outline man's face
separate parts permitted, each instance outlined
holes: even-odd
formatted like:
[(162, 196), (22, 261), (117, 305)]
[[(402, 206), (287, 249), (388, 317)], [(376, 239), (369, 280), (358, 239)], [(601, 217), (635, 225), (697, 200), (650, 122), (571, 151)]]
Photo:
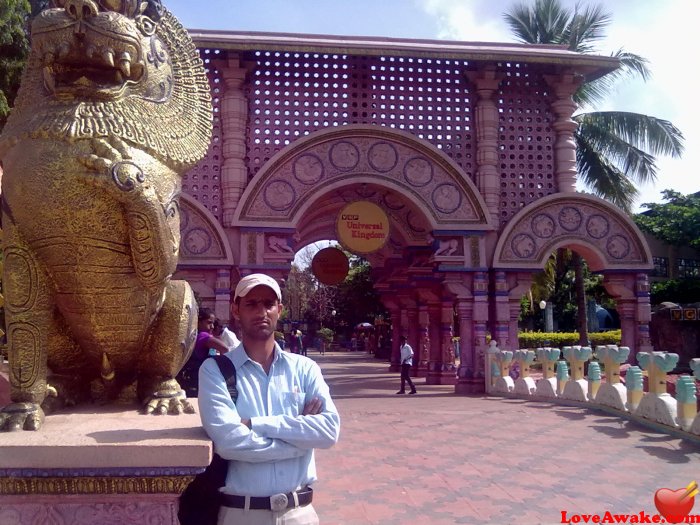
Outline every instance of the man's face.
[(273, 290), (266, 286), (261, 285), (254, 288), (244, 297), (239, 298), (239, 303), (232, 306), (233, 314), (240, 324), (243, 339), (260, 340), (266, 340), (273, 336), (278, 319), (282, 311), (282, 306)]

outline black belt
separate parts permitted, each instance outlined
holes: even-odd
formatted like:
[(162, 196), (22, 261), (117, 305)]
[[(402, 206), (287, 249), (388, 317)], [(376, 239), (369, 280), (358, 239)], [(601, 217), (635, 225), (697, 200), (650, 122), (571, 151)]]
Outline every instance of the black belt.
[(255, 510), (268, 510), (279, 511), (309, 505), (312, 501), (313, 491), (310, 487), (306, 487), (298, 491), (284, 494), (282, 493), (267, 497), (261, 497), (221, 494), (221, 504), (226, 507), (246, 509), (246, 499), (249, 499), (249, 504), (247, 508)]

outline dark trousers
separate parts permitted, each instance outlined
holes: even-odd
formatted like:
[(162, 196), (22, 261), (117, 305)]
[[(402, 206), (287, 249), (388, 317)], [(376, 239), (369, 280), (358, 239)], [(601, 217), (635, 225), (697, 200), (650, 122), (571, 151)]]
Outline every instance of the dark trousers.
[(405, 391), (405, 384), (407, 381), (409, 386), (412, 391), (416, 391), (415, 387), (410, 376), (410, 370), (412, 365), (404, 363), (401, 366), (401, 386), (400, 390), (401, 392)]

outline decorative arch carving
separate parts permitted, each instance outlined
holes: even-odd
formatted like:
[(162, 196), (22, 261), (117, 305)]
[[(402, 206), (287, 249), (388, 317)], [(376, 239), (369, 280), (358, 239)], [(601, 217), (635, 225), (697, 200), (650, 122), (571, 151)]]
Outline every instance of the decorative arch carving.
[(330, 190), (356, 183), (369, 183), (397, 191), (408, 198), (425, 215), (432, 229), (493, 230), (484, 201), (475, 185), (451, 159), (438, 149), (408, 133), (380, 126), (352, 125), (319, 131), (293, 143), (269, 160), (248, 185), (234, 216), (234, 224), (241, 227), (260, 225), (294, 227), (306, 211)]
[(637, 227), (627, 215), (611, 204), (597, 197), (583, 194), (557, 194), (543, 198), (521, 210), (506, 226), (501, 234), (495, 251), (493, 267), (497, 269), (541, 269), (552, 252), (561, 246), (575, 249), (585, 257), (592, 270), (648, 270), (653, 268), (652, 257), (647, 244)]
[(233, 257), (230, 245), (222, 227), (210, 211), (192, 197), (186, 194), (182, 194), (180, 200), (180, 229), (181, 237), (178, 267), (187, 267), (216, 264), (229, 266), (233, 265)]

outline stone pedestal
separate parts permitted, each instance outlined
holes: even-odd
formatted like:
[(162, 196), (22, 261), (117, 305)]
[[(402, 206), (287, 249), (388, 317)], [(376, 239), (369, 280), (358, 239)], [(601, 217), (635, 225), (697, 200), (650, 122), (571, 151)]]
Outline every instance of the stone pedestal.
[(10, 395), (9, 370), (8, 363), (0, 358), (0, 406), (4, 406), (10, 403)]
[(482, 376), (476, 376), (472, 375), (467, 377), (458, 377), (455, 387), (455, 394), (465, 395), (482, 394), (486, 392), (485, 378)]
[(178, 496), (197, 473), (202, 472), (211, 459), (211, 443), (201, 427), (198, 414), (174, 416), (144, 416), (129, 407), (89, 407), (73, 413), (48, 416), (40, 432), (17, 432), (0, 434), (0, 524), (36, 524), (57, 523), (88, 525), (104, 525), (134, 523), (177, 525)]

